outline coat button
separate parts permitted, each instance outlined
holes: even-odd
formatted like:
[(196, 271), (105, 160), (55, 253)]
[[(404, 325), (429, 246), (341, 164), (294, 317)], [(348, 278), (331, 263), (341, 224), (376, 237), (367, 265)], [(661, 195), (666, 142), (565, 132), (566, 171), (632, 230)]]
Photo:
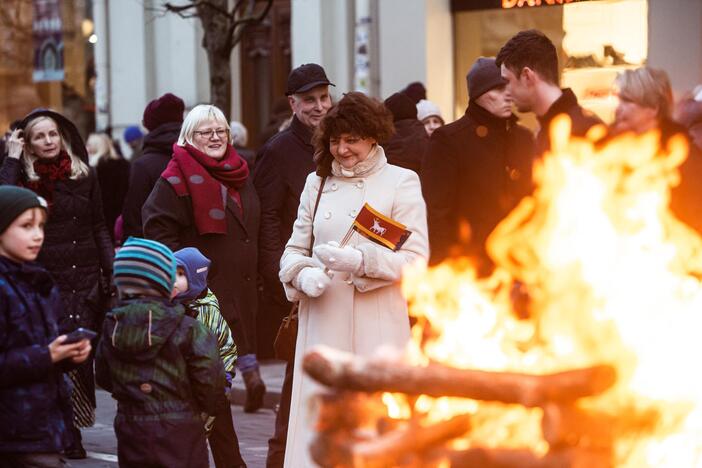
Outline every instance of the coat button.
[(332, 212), (331, 211), (327, 211), (324, 215), (325, 220), (326, 219), (330, 219), (332, 215)]
[(486, 126), (480, 125), (475, 130), (477, 136), (483, 138), (487, 136), (488, 134), (488, 129)]
[(143, 393), (150, 394), (152, 391), (153, 390), (151, 385), (148, 383), (142, 383), (139, 388)]
[(251, 281), (251, 277), (247, 275), (244, 279), (247, 281)]
[(73, 245), (76, 245), (78, 243), (76, 242), (78, 241), (74, 240), (72, 241)]
[(356, 187), (360, 189), (363, 188), (364, 184), (364, 182), (362, 181), (360, 181), (356, 183)]
[(339, 188), (338, 187), (336, 183), (332, 183), (331, 188), (334, 192), (335, 191)]
[(76, 265), (72, 265), (72, 268), (75, 269), (76, 267)]
[(243, 241), (247, 244), (251, 243), (250, 242), (250, 239), (248, 238), (247, 238)]
[(77, 216), (74, 216), (73, 219), (74, 221), (78, 219)]
[(76, 292), (75, 288), (74, 290), (73, 288), (72, 293), (75, 294)]

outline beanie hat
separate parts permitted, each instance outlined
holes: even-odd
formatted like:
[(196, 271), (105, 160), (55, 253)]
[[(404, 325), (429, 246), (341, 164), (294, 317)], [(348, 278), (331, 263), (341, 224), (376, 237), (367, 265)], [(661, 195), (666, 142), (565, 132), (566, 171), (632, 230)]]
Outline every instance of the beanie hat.
[(441, 111), (437, 105), (430, 101), (423, 99), (418, 102), (416, 106), (417, 110), (417, 119), (421, 121), (431, 116), (435, 116), (439, 118), (443, 123), (444, 120), (441, 114)]
[(421, 82), (412, 82), (404, 89), (401, 92), (410, 98), (413, 102), (415, 104), (421, 100), (426, 98), (426, 89)]
[(145, 296), (169, 298), (175, 282), (176, 264), (172, 251), (164, 245), (156, 241), (134, 237), (130, 237), (116, 254), (114, 262), (114, 282), (120, 296)]
[(200, 252), (197, 248), (189, 247), (178, 250), (174, 254), (177, 266), (183, 269), (188, 282), (188, 290), (180, 293), (175, 298), (182, 301), (190, 301), (198, 297), (203, 291), (207, 289), (207, 277), (211, 261)]
[(126, 142), (130, 143), (135, 140), (137, 140), (143, 137), (143, 134), (138, 126), (133, 125), (126, 128), (123, 135)]
[(470, 100), (474, 100), (492, 89), (507, 84), (506, 80), (502, 78), (500, 69), (496, 64), (495, 59), (482, 57), (476, 61), (467, 75), (468, 90)]
[(395, 93), (384, 101), (385, 106), (389, 109), (393, 116), (393, 121), (395, 122), (406, 119), (417, 119), (417, 109), (413, 101), (406, 95), (402, 93)]
[(0, 234), (4, 232), (13, 221), (25, 211), (32, 208), (39, 208), (48, 209), (48, 204), (44, 199), (29, 189), (8, 185), (0, 186)]
[(167, 93), (159, 98), (151, 101), (145, 108), (142, 121), (144, 127), (151, 131), (165, 123), (173, 122), (182, 123), (185, 106), (182, 99), (170, 93)]

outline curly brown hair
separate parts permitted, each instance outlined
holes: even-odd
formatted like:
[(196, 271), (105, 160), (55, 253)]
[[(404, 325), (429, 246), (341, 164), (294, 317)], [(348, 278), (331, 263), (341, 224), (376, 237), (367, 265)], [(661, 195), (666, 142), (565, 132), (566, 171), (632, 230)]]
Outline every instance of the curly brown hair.
[(343, 134), (348, 134), (363, 138), (372, 138), (379, 142), (386, 141), (395, 133), (392, 115), (383, 103), (360, 92), (349, 92), (327, 113), (316, 130), (312, 140), (316, 151), (314, 159), (317, 166), (317, 175), (324, 177), (331, 175), (331, 165), (334, 158), (330, 151), (330, 140)]

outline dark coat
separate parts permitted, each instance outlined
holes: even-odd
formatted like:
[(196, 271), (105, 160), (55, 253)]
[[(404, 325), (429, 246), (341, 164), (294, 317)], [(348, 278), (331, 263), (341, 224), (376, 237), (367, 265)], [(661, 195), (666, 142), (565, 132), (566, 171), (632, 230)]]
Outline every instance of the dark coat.
[(394, 122), (395, 129), (395, 133), (390, 140), (382, 144), (384, 150), (389, 164), (391, 164), (412, 170), (419, 175), (423, 159), (429, 144), (429, 138), (423, 124), (416, 119), (404, 119)]
[(181, 123), (170, 122), (161, 125), (150, 132), (144, 137), (143, 154), (135, 161), (131, 165), (129, 181), (129, 190), (125, 199), (123, 208), (124, 236), (125, 240), (128, 236), (143, 237), (142, 208), (153, 188), (170, 161), (173, 152), (172, 147), (177, 141), (180, 131)]
[(160, 177), (143, 208), (144, 236), (163, 243), (174, 251), (186, 247), (194, 247), (212, 261), (208, 278), (209, 285), (219, 300), (222, 314), (232, 330), (241, 355), (255, 353), (255, 319), (257, 312), (257, 272), (258, 250), (257, 235), (259, 231), (260, 213), (259, 201), (250, 178), (240, 190), (243, 216), (231, 197), (227, 197), (226, 221), (228, 234), (212, 234), (200, 235), (195, 226), (191, 196), (178, 197), (172, 185)]
[[(496, 226), (531, 188), (531, 170), (533, 159), (533, 137), (527, 129), (516, 124), (516, 118), (504, 119), (496, 117), (472, 101), (464, 116), (457, 121), (437, 129), (432, 135), (422, 170), (421, 178), (423, 195), (427, 204), (431, 262), (435, 264), (453, 254), (470, 254), (482, 260), (486, 258), (484, 244), (487, 237)], [(471, 237), (467, 250), (461, 245), (460, 226), (462, 220), (468, 221), (471, 229)]]
[(592, 126), (604, 123), (597, 116), (582, 108), (578, 103), (577, 98), (570, 88), (564, 88), (561, 96), (555, 101), (544, 115), (537, 118), (541, 126), (536, 138), (536, 154), (541, 155), (550, 148), (549, 132), (549, 128), (554, 118), (561, 114), (567, 114), (570, 118), (572, 122), (572, 135), (583, 137)]
[(174, 306), (164, 300), (142, 298), (124, 302), (106, 315), (103, 333), (111, 338), (100, 341), (96, 362), (96, 376), (99, 384), (111, 393), (118, 403), (115, 430), (117, 436), (120, 466), (207, 466), (204, 426), (199, 413), (215, 414), (215, 403), (223, 397), (226, 380), (215, 337), (197, 320), (187, 316), (182, 306)]
[(106, 227), (112, 240), (114, 240), (114, 227), (116, 219), (121, 215), (125, 198), (127, 194), (130, 174), (130, 163), (125, 159), (121, 157), (117, 159), (105, 158), (101, 159), (96, 168), (97, 175), (101, 191), (101, 195)]
[[(312, 132), (294, 116), (290, 127), (274, 136), (259, 152), (254, 180), (254, 184), (261, 203), (261, 219), (259, 239), (259, 270), (265, 283), (280, 283), (278, 276), (280, 260), (285, 246), (292, 233), (293, 224), (296, 218), (301, 195), (307, 176), (316, 169), (313, 159), (314, 149), (311, 142)], [(282, 285), (279, 290), (282, 294)]]
[(36, 263), (19, 264), (0, 256), (0, 452), (61, 452), (71, 441), (65, 422), (70, 420), (70, 393), (62, 372), (67, 369), (65, 362), (59, 365), (52, 363), (48, 346), (59, 334), (59, 321), (62, 308), (58, 290), (48, 272)]

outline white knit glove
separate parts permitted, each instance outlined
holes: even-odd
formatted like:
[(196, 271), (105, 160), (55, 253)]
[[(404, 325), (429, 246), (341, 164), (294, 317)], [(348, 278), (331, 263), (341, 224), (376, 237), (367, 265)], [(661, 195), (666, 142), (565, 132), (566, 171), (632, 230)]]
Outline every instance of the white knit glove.
[(325, 266), (331, 270), (350, 273), (361, 276), (363, 270), (363, 254), (357, 249), (350, 246), (339, 247), (338, 242), (328, 242), (330, 243), (319, 245), (314, 248), (314, 253)]
[(321, 268), (315, 267), (306, 267), (299, 272), (296, 281), (295, 287), (303, 292), (310, 297), (319, 297), (327, 288), (331, 281), (329, 277)]

